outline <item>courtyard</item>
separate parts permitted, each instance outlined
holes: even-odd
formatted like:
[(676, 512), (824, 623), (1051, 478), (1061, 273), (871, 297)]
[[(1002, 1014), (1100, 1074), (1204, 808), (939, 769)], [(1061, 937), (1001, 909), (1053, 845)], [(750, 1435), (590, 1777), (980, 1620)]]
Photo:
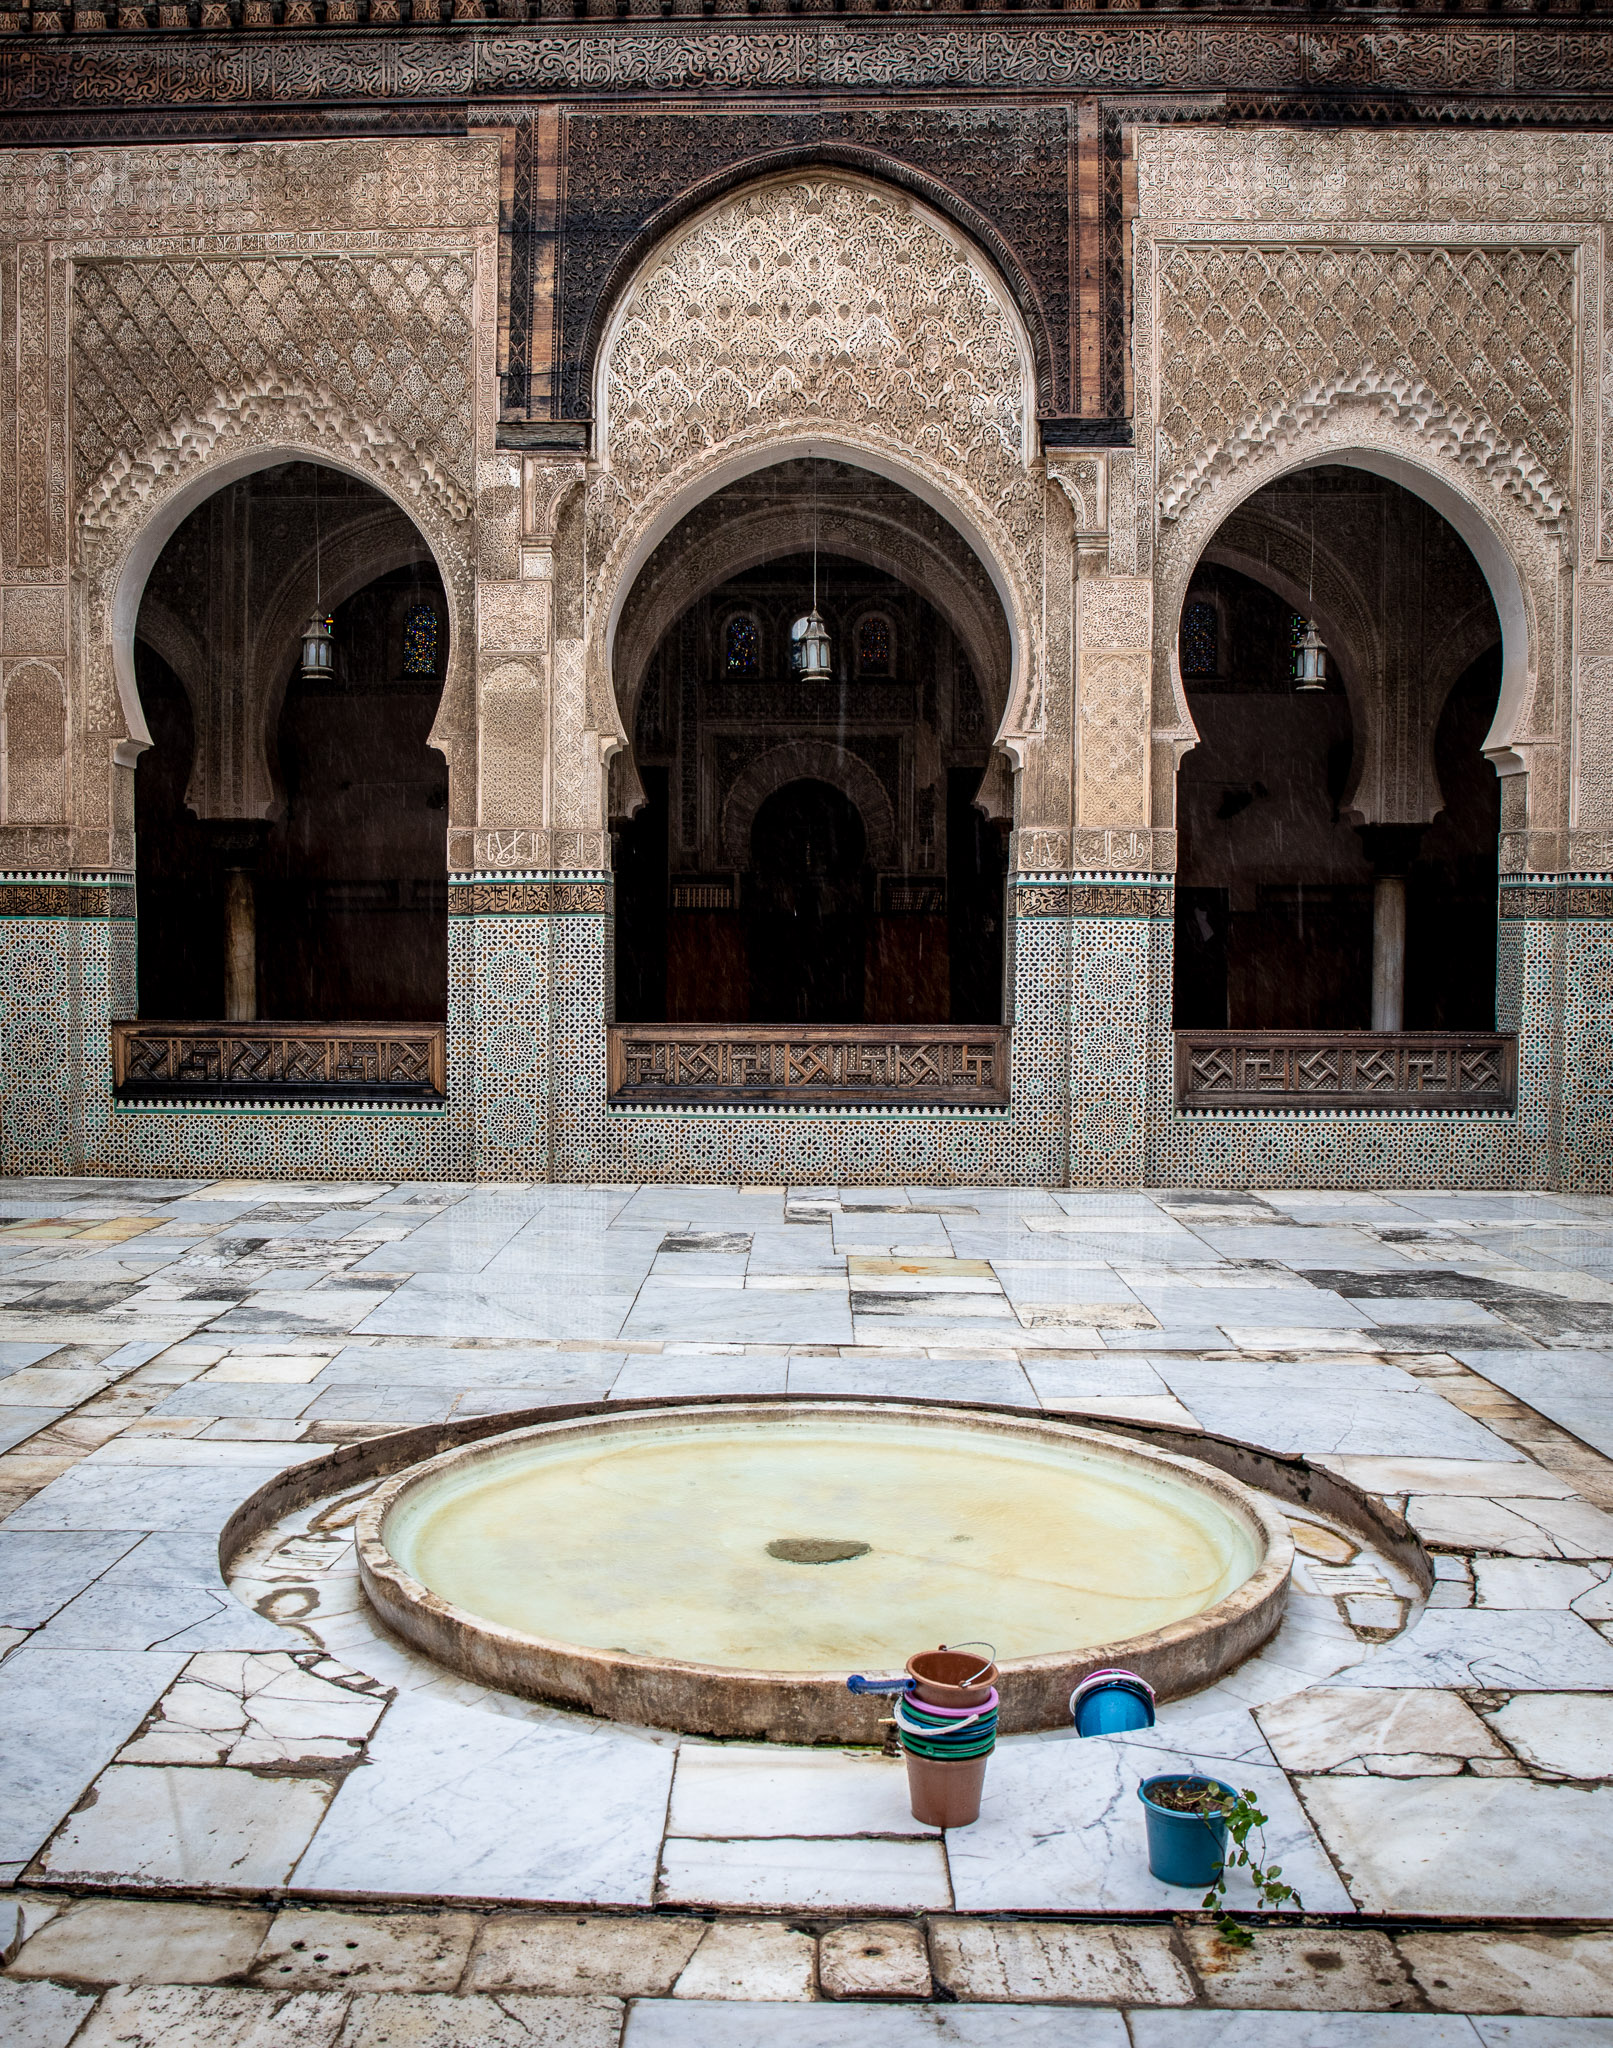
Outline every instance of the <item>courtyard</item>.
[[(0, 2035), (27, 2048), (151, 2043), (733, 2048), (939, 2041), (1187, 2048), (1216, 2043), (1553, 2048), (1613, 2042), (1613, 1820), (1613, 1199), (1586, 1195), (16, 1180), (0, 1189), (0, 1734), (8, 1792), (0, 1818)], [(902, 1763), (872, 1747), (716, 1741), (564, 1710), (471, 1682), (388, 1634), (358, 1586), (352, 1523), (382, 1473), (502, 1428), (619, 1408), (811, 1397), (1039, 1414), (1227, 1464), (1283, 1505), (1298, 1545), (1285, 1619), (1257, 1654), (1120, 1739), (1049, 1728), (998, 1742), (978, 1823), (942, 1833), (911, 1818)], [(1177, 1767), (1248, 1788), (1269, 1817), (1266, 1846), (1304, 1902), (1230, 1948), (1190, 1894), (1149, 1875), (1136, 1784)], [(1229, 1903), (1252, 1923), (1253, 1892), (1234, 1872)]]

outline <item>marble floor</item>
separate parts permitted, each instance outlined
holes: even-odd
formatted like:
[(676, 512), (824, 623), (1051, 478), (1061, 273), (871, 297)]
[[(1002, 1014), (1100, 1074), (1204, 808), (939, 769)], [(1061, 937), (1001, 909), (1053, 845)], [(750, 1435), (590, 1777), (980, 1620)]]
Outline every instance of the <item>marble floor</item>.
[[(1540, 1195), (376, 1185), (0, 1181), (0, 2039), (33, 2048), (86, 2044), (692, 2044), (985, 2043), (1520, 2048), (1613, 2043), (1613, 1200)], [(1106, 1422), (1211, 1450), (1225, 1439), (1335, 1474), (1416, 1532), (1420, 1553), (1295, 1507), (1299, 1559), (1286, 1621), (1261, 1654), (1124, 1741), (1053, 1732), (999, 1743), (978, 1824), (943, 1835), (911, 1820), (901, 1764), (871, 1752), (704, 1742), (558, 1711), (479, 1688), (414, 1656), (373, 1622), (355, 1579), (351, 1447), (408, 1427), (482, 1428), (610, 1403), (789, 1394), (953, 1401)], [(1304, 1913), (1229, 1951), (1185, 1895), (1148, 1876), (1134, 1787), (1144, 1775), (1188, 1763), (1256, 1791)], [(297, 1465), (305, 1497), (220, 1565), (220, 1534), (242, 1503)]]

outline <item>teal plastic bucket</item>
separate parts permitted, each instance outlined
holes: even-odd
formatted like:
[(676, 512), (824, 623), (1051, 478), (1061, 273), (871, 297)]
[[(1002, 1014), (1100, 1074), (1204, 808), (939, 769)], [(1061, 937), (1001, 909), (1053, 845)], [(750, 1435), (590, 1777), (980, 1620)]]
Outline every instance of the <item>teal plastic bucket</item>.
[(1091, 1675), (1071, 1695), (1070, 1706), (1076, 1730), (1081, 1737), (1118, 1735), (1155, 1725), (1154, 1689), (1136, 1674), (1120, 1670), (1106, 1670)]
[(1160, 1882), (1203, 1891), (1213, 1883), (1223, 1863), (1227, 1831), (1225, 1819), (1182, 1813), (1156, 1804), (1150, 1796), (1151, 1787), (1183, 1783), (1220, 1792), (1229, 1800), (1237, 1798), (1236, 1789), (1220, 1781), (1171, 1772), (1143, 1781), (1138, 1794), (1145, 1807), (1149, 1869)]

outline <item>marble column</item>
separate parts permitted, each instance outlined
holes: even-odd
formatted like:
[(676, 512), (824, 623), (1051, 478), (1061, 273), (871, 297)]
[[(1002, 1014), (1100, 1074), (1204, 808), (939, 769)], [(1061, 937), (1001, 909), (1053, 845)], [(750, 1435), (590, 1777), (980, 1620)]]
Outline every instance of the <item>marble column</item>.
[(1371, 1027), (1374, 1031), (1397, 1032), (1403, 1029), (1407, 938), (1406, 875), (1416, 855), (1425, 826), (1419, 825), (1376, 825), (1357, 828), (1374, 871), (1372, 990)]
[(230, 1022), (256, 1019), (258, 1011), (255, 867), (270, 826), (262, 820), (223, 819), (209, 821), (210, 833), (221, 871), (223, 900), (224, 1016)]

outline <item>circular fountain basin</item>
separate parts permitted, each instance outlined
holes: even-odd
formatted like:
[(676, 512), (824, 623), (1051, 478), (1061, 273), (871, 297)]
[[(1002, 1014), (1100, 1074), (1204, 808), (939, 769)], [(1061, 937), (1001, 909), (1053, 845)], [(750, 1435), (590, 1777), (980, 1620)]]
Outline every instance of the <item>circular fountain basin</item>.
[(848, 1673), (895, 1674), (916, 1650), (980, 1638), (996, 1650), (1006, 1730), (1067, 1725), (1069, 1691), (1088, 1672), (1116, 1662), (1143, 1673), (1166, 1698), (1202, 1687), (1264, 1642), (1280, 1621), (1293, 1554), (1288, 1525), (1274, 1506), (1211, 1466), (1085, 1428), (930, 1407), (793, 1401), (661, 1409), (538, 1425), (451, 1451), (389, 1480), (367, 1502), (356, 1527), (362, 1584), (385, 1622), (428, 1654), (488, 1684), (617, 1718), (693, 1732), (795, 1741), (875, 1741), (889, 1702), (848, 1693)]

